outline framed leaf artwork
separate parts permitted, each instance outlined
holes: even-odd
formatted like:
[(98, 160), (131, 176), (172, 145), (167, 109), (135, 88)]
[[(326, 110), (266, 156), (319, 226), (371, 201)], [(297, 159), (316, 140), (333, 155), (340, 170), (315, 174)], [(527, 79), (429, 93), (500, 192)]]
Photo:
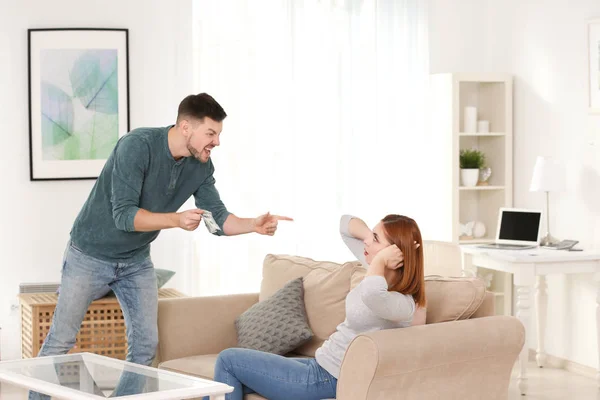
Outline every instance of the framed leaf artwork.
[(129, 131), (128, 29), (76, 28), (56, 28), (52, 29), (28, 29), (30, 176), (31, 181), (44, 180), (91, 179), (97, 178), (118, 139)]

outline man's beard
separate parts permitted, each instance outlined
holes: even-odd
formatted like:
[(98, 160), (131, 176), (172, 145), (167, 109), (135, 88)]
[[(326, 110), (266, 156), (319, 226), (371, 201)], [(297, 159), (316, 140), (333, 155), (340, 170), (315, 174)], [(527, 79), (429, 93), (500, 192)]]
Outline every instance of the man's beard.
[(194, 158), (202, 163), (205, 163), (209, 161), (207, 160), (203, 160), (201, 157), (201, 153), (203, 152), (198, 152), (196, 149), (191, 146), (189, 141), (188, 139), (187, 145), (186, 143), (187, 147), (188, 150)]

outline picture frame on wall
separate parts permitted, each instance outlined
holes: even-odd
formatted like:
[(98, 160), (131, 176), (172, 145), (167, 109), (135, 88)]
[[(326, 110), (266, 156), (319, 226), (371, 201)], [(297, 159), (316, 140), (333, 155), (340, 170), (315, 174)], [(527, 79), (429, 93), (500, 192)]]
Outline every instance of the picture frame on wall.
[(600, 114), (600, 18), (588, 21), (588, 70), (589, 112), (593, 114)]
[(30, 176), (30, 181), (49, 180), (96, 179), (119, 138), (129, 132), (129, 84), (128, 29), (90, 28), (54, 28), (50, 29), (28, 29), (29, 111)]

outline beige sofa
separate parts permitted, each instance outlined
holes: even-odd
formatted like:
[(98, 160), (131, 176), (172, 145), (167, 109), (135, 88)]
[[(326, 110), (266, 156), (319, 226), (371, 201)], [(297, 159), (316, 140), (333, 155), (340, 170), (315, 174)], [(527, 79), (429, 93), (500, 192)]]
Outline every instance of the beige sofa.
[[(494, 316), (494, 300), (491, 293), (486, 293), (483, 282), (479, 279), (430, 277), (426, 279), (427, 307), (427, 324), (360, 335), (351, 343), (343, 361), (337, 388), (337, 400), (378, 399), (462, 399), (506, 399), (511, 370), (524, 343), (524, 328), (515, 317)], [(252, 305), (267, 298), (289, 281), (300, 276), (304, 277), (305, 303), (308, 318), (315, 337), (294, 351), (294, 356), (313, 356), (315, 351), (345, 318), (344, 306), (346, 294), (364, 278), (365, 269), (356, 261), (342, 264), (315, 261), (304, 257), (268, 255), (265, 259), (260, 293), (207, 297), (196, 297), (160, 300), (159, 305), (159, 368), (212, 379), (216, 357), (221, 350), (236, 346), (235, 319)], [(253, 393), (245, 398), (255, 400), (264, 398)]]

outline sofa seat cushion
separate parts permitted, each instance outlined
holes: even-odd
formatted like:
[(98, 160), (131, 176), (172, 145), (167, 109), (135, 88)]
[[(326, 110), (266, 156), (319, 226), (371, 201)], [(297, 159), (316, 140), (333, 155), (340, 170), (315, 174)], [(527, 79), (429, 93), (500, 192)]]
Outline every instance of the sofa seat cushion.
[(199, 355), (180, 358), (163, 362), (159, 364), (159, 369), (169, 370), (170, 371), (212, 380), (214, 376), (214, 368), (218, 355), (219, 354), (209, 354), (207, 355)]
[[(214, 368), (218, 355), (219, 354), (211, 354), (209, 355), (204, 355), (185, 357), (164, 362), (159, 364), (159, 369), (162, 369), (183, 374), (211, 380), (214, 378)], [(253, 394), (249, 394), (244, 397), (245, 400), (268, 400), (263, 397), (255, 393)]]
[[(180, 358), (163, 362), (158, 365), (158, 369), (163, 369), (178, 373), (181, 373), (205, 379), (210, 379), (211, 381), (214, 377), (214, 367), (219, 354), (209, 354), (207, 355), (198, 355)], [(285, 357), (296, 358), (309, 358), (295, 353), (290, 353)]]

